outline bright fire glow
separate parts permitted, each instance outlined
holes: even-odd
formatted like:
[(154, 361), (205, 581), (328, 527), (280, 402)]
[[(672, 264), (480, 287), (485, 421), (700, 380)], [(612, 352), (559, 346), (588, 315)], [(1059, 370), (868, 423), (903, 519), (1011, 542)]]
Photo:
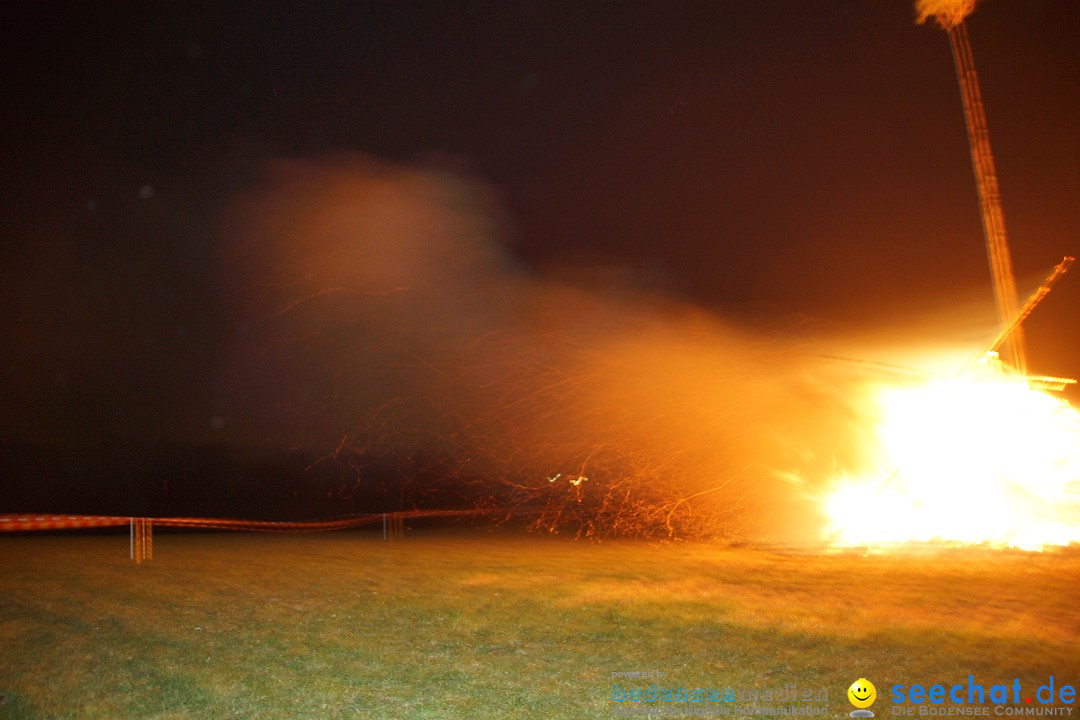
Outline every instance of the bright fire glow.
[(934, 380), (912, 387), (883, 389), (878, 395), (876, 436), (879, 469), (875, 472), (839, 480), (825, 500), (829, 539), (834, 545), (876, 546), (929, 541), (1014, 547), (1032, 550), (1080, 542), (1080, 412), (1060, 397), (1034, 387), (1026, 378), (1011, 373), (994, 357), (988, 357), (973, 371), (959, 378)]

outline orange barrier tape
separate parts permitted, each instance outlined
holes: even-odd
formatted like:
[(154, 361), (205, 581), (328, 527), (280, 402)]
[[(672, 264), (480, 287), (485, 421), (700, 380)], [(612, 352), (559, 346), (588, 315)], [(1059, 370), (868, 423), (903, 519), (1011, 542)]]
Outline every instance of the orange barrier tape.
[(128, 525), (131, 517), (105, 516), (37, 515), (22, 516), (12, 515), (1, 515), (0, 520), (0, 531), (24, 531), (117, 526)]
[(153, 522), (156, 526), (230, 530), (237, 531), (297, 533), (330, 531), (344, 529), (377, 522), (382, 515), (366, 515), (335, 520), (290, 522), (264, 521), (255, 521), (215, 518), (155, 518)]
[[(322, 520), (293, 522), (255, 521), (236, 519), (212, 518), (148, 518), (154, 525), (160, 527), (181, 527), (238, 531), (298, 533), (335, 531), (380, 522), (384, 516), (383, 512)], [(127, 516), (0, 515), (0, 531), (27, 531), (118, 526), (128, 525), (134, 518)], [(417, 510), (411, 511), (386, 513), (385, 516), (405, 519), (447, 517), (463, 517), (490, 514), (485, 510)]]

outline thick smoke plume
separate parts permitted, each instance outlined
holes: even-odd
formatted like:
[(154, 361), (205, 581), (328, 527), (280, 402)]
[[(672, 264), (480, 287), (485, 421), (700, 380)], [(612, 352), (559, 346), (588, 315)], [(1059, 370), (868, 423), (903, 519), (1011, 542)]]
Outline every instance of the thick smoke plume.
[(268, 442), (316, 450), (354, 474), (360, 489), (391, 476), (402, 506), (461, 502), (534, 512), (537, 527), (590, 535), (785, 537), (811, 530), (814, 487), (804, 478), (825, 477), (851, 457), (859, 431), (849, 406), (861, 393), (848, 367), (822, 359), (800, 339), (758, 334), (624, 280), (609, 287), (585, 287), (524, 272), (501, 240), (507, 232), (493, 192), (481, 184), (439, 170), (399, 166), (355, 154), (312, 161), (277, 162), (269, 166), (261, 183), (234, 204), (226, 219), (224, 262), (230, 276), (238, 322), (228, 381), (248, 435)]

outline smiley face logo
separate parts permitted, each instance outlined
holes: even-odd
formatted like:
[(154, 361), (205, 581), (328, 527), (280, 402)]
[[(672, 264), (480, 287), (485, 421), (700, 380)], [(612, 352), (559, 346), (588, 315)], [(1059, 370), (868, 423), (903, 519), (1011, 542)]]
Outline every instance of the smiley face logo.
[(867, 708), (873, 704), (876, 699), (876, 688), (871, 682), (864, 678), (860, 678), (849, 687), (847, 693), (850, 703), (857, 708)]

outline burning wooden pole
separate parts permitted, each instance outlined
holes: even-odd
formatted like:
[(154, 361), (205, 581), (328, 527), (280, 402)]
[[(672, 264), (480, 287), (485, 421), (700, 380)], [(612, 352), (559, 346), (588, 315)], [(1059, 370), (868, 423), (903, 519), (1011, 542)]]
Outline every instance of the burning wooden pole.
[[(969, 38), (963, 21), (973, 9), (977, 0), (915, 0), (919, 23), (932, 16), (948, 34), (963, 102), (974, 173), (976, 178), (988, 258), (993, 279), (995, 296), (1001, 328), (1008, 327), (1018, 315), (1019, 301), (1006, 234), (1000, 191), (990, 144), (988, 128)], [(1003, 340), (1000, 351), (1004, 360), (1022, 373), (1027, 371), (1022, 328), (1016, 324)]]

